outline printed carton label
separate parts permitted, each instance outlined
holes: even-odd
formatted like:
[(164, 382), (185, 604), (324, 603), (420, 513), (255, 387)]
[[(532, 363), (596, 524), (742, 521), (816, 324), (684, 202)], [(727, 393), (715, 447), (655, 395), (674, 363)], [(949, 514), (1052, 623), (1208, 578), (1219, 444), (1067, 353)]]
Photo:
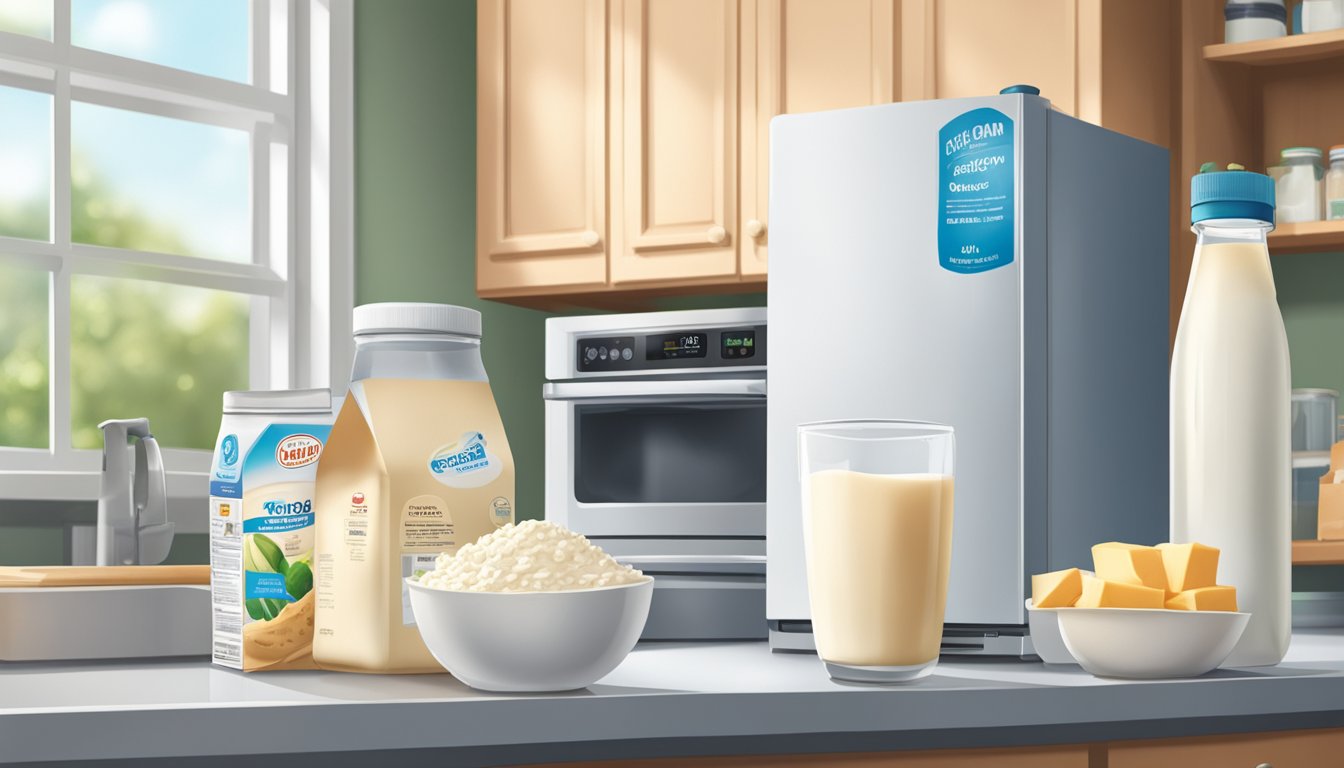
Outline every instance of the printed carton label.
[(1015, 149), (1013, 120), (992, 108), (980, 108), (965, 113), (948, 122), (939, 132), (939, 174), (937, 238), (939, 263), (944, 269), (963, 274), (975, 274), (1013, 263), (1015, 239)]

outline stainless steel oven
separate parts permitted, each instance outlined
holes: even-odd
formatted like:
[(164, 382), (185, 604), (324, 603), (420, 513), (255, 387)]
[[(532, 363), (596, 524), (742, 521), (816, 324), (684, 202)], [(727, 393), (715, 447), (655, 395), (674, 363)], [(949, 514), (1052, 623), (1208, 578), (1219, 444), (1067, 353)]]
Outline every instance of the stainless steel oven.
[(764, 638), (766, 379), (767, 336), (764, 307), (558, 318), (547, 320), (545, 406), (546, 434), (546, 517), (595, 540), (612, 554), (655, 576), (655, 597), (644, 639)]

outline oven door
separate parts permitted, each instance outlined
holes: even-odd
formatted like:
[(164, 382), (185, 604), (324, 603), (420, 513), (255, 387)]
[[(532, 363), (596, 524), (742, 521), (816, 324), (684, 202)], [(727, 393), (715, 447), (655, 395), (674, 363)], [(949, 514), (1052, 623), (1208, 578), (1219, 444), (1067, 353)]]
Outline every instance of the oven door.
[(572, 382), (546, 384), (543, 391), (546, 411), (546, 517), (587, 536), (764, 537), (765, 530), (766, 380), (744, 379)]

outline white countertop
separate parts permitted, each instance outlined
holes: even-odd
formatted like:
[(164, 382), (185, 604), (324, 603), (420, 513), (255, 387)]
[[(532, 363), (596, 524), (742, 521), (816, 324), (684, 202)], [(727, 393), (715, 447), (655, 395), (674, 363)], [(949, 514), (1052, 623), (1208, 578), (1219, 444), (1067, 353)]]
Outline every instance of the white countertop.
[(944, 660), (930, 678), (898, 687), (849, 686), (833, 683), (813, 655), (771, 653), (764, 643), (650, 644), (638, 647), (616, 671), (589, 689), (566, 694), (500, 695), (475, 692), (447, 675), (375, 676), (319, 672), (239, 673), (196, 660), (124, 663), (0, 664), (0, 762), (399, 749), (461, 750), (462, 764), (659, 755), (916, 748), (1073, 742), (1344, 725), (1344, 629), (1297, 632), (1286, 661), (1277, 667), (1218, 671), (1197, 680), (1128, 682), (1095, 678), (1076, 667), (1014, 661)]

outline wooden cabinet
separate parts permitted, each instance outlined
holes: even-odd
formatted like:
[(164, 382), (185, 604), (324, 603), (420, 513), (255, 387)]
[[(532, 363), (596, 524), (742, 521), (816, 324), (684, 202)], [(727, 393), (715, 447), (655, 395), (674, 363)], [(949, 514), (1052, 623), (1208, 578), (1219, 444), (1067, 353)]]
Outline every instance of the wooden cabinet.
[(480, 0), (478, 6), (478, 292), (485, 297), (524, 301), (549, 296), (577, 303), (613, 303), (614, 297), (713, 290), (760, 290), (767, 275), (769, 230), (769, 122), (776, 115), (930, 98), (988, 95), (1013, 82), (1035, 83), (1060, 110), (1169, 147), (1172, 142), (1171, 35), (1153, 34), (1175, 16), (1163, 0)]
[(1335, 758), (1344, 752), (1344, 729), (1245, 734), (1185, 739), (1116, 742), (1043, 747), (931, 750), (931, 751), (760, 755), (724, 757), (695, 757), (565, 763), (572, 768), (670, 768), (674, 766), (695, 766), (699, 768), (934, 768), (1256, 768), (1265, 764), (1277, 768), (1321, 768), (1340, 764)]
[(743, 3), (741, 114), (742, 118), (740, 270), (745, 280), (764, 279), (767, 270), (769, 159), (769, 122), (776, 115), (855, 107), (897, 101), (896, 59), (897, 13), (896, 0), (749, 0)]
[(777, 114), (873, 104), (896, 100), (897, 0), (480, 0), (478, 7), (478, 294), (527, 302), (529, 297), (562, 296), (600, 304), (604, 295), (718, 289), (760, 290), (765, 278), (768, 235), (769, 120)]
[(1340, 763), (1334, 762), (1344, 751), (1344, 730), (1323, 730), (1229, 736), (1196, 739), (1141, 742), (1114, 742), (1109, 745), (1107, 768), (1199, 768), (1206, 766), (1221, 768), (1255, 768), (1262, 765), (1270, 765), (1274, 768), (1319, 768)]
[(579, 292), (603, 287), (607, 283), (606, 242), (607, 201), (606, 54), (606, 0), (483, 0), (478, 4), (477, 285), (482, 297), (552, 291)]
[(1022, 83), (1034, 84), (1062, 112), (1165, 147), (1172, 146), (1172, 83), (1175, 63), (1173, 35), (1164, 33), (1174, 21), (1173, 8), (1163, 0), (903, 0), (901, 45), (903, 98), (954, 98), (994, 94), (1007, 85)]
[(613, 112), (621, 118), (619, 141), (613, 141), (613, 220), (623, 226), (610, 255), (612, 283), (619, 286), (652, 281), (665, 283), (735, 277), (736, 273), (738, 24), (738, 3), (731, 0), (621, 0), (612, 60), (621, 62), (613, 80)]
[(1055, 106), (1069, 114), (1076, 114), (1077, 98), (1078, 0), (938, 0), (934, 5), (931, 47), (935, 89), (934, 98), (952, 98), (993, 94), (1007, 85), (1024, 82), (1036, 85)]
[[(643, 760), (602, 761), (564, 764), (568, 768), (668, 768), (687, 766), (698, 768), (1090, 768), (1088, 746), (1064, 746), (1054, 747), (866, 753), (843, 753), (713, 757), (664, 758)], [(530, 768), (544, 768), (538, 764)]]

